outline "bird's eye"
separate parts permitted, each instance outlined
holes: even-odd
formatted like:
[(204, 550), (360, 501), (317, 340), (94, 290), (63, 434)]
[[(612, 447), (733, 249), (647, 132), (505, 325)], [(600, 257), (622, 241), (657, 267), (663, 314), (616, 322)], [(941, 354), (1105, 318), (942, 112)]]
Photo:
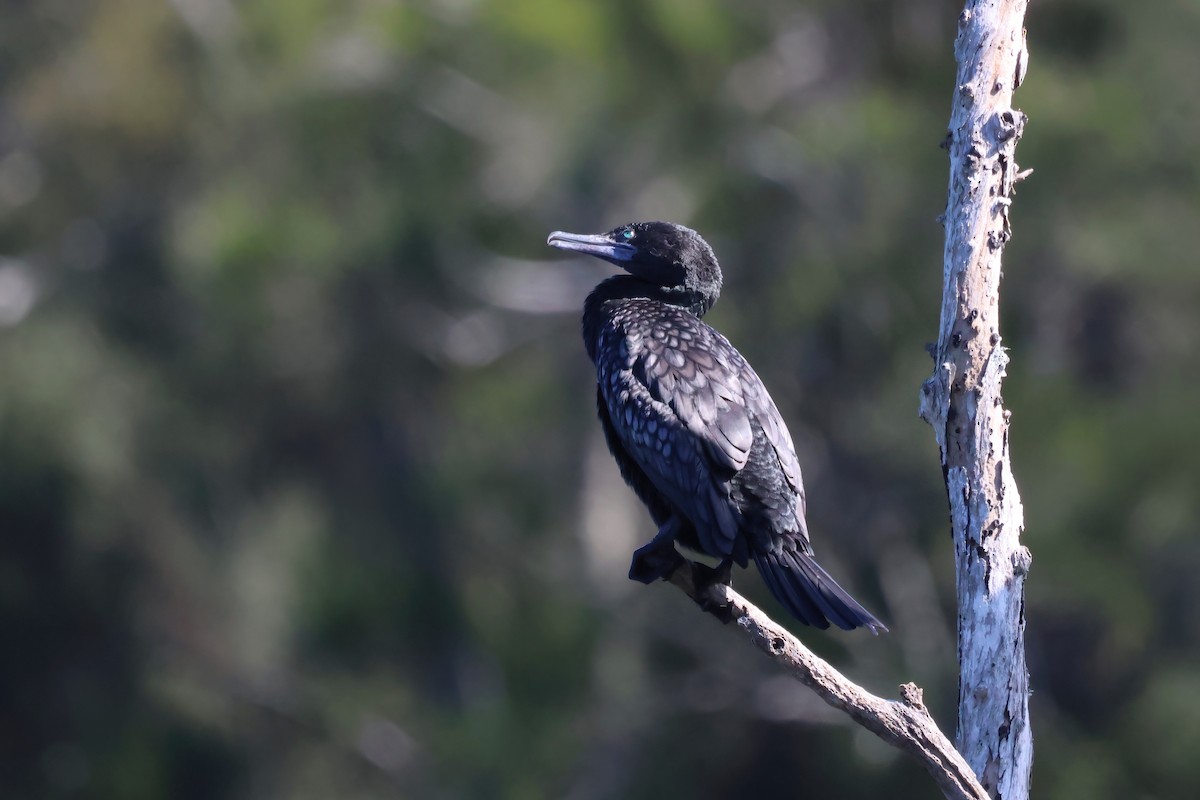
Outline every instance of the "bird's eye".
[(632, 229), (626, 229), (622, 235), (625, 240), (629, 240), (635, 237), (635, 231)]

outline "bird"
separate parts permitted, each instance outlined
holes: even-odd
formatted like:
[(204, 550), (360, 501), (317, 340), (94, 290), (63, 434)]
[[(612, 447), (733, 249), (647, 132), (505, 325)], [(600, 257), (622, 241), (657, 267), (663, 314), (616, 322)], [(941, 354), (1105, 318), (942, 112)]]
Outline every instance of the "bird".
[(832, 624), (846, 631), (864, 627), (876, 634), (888, 628), (847, 593), (815, 560), (805, 516), (806, 502), (800, 467), (788, 428), (759, 376), (732, 343), (702, 319), (720, 297), (723, 275), (712, 247), (695, 231), (677, 223), (650, 221), (625, 224), (603, 234), (550, 233), (547, 244), (560, 250), (598, 257), (624, 270), (598, 284), (583, 303), (582, 330), (585, 348), (597, 371), (597, 411), (608, 447), (624, 480), (647, 508), (659, 531), (634, 553), (628, 577), (646, 584), (668, 577), (686, 562), (675, 544), (720, 560), (709, 579), (729, 584), (733, 563), (744, 569), (752, 559), (772, 596), (799, 622), (824, 630)]

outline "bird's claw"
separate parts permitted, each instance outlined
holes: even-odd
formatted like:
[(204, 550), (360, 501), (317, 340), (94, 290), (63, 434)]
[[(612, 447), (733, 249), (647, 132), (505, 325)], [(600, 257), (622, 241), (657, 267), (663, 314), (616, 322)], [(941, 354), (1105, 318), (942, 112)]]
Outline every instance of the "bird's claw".
[(723, 561), (715, 567), (710, 567), (705, 564), (697, 562), (691, 562), (693, 581), (698, 594), (711, 587), (719, 585), (732, 585), (731, 570), (732, 562), (728, 559)]
[(731, 606), (713, 600), (707, 589), (719, 585), (731, 585), (731, 574), (732, 564), (731, 560), (725, 559), (715, 568), (696, 562), (690, 562), (694, 590), (693, 599), (702, 610), (713, 615), (724, 624), (728, 624), (735, 619)]
[(669, 540), (654, 540), (634, 552), (629, 572), (630, 579), (647, 584), (660, 580), (675, 580), (675, 574), (680, 568), (688, 567), (688, 573), (681, 584), (701, 609), (715, 617), (725, 624), (732, 622), (735, 618), (730, 606), (713, 600), (707, 590), (713, 586), (731, 583), (731, 560), (726, 559), (715, 568), (685, 559)]

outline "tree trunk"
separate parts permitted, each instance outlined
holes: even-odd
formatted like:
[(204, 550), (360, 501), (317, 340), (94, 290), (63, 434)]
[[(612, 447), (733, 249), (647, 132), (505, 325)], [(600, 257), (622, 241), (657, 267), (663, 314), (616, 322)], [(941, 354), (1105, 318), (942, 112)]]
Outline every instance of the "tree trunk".
[(1013, 155), (1027, 118), (1011, 106), (1013, 93), (1023, 79), (1027, 57), (1023, 21), (1027, 0), (969, 0), (960, 18), (955, 50), (958, 67), (947, 144), (950, 154), (950, 179), (945, 216), (944, 285), (934, 374), (922, 386), (921, 416), (932, 425), (939, 446), (947, 488), (956, 558), (960, 676), (957, 745), (991, 797), (1007, 800), (1028, 800), (1033, 746), (1028, 716), (1028, 678), (1024, 650), (1024, 581), (1032, 558), (1019, 539), (1023, 526), (1023, 511), (1010, 466), (1008, 431), (1010, 413), (1002, 407), (1001, 384), (1008, 358), (999, 335), (999, 287), (1002, 249), (1011, 235), (1008, 212), (1014, 185), (1022, 178)]

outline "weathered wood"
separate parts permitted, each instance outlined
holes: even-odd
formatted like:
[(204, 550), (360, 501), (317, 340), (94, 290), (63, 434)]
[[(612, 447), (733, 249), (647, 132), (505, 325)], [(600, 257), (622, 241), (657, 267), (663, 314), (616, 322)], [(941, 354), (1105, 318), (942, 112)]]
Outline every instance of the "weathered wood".
[(958, 70), (946, 145), (950, 155), (950, 179), (945, 215), (944, 286), (934, 374), (923, 384), (920, 415), (931, 424), (941, 452), (956, 554), (960, 677), (957, 746), (992, 798), (1027, 800), (1033, 752), (1028, 713), (1029, 688), (1024, 645), (1024, 582), (1032, 557), (1020, 541), (1024, 513), (1010, 466), (1008, 431), (1010, 413), (1002, 407), (1001, 384), (1008, 361), (999, 333), (999, 289), (1002, 251), (1011, 234), (1009, 211), (1014, 185), (1026, 175), (1018, 171), (1014, 150), (1025, 126), (1026, 116), (1012, 107), (1013, 92), (1023, 80), (1028, 56), (1023, 21), (1027, 0), (970, 0), (961, 16), (955, 48)]
[(875, 696), (851, 681), (810, 650), (798, 639), (727, 585), (718, 584), (697, 592), (693, 571), (685, 567), (675, 570), (669, 580), (723, 621), (734, 623), (747, 634), (758, 648), (779, 663), (832, 707), (842, 710), (852, 719), (888, 743), (908, 753), (922, 763), (948, 800), (987, 800), (988, 796), (964, 759), (940, 730), (922, 703), (922, 690), (910, 683), (900, 686), (901, 700), (889, 700)]

